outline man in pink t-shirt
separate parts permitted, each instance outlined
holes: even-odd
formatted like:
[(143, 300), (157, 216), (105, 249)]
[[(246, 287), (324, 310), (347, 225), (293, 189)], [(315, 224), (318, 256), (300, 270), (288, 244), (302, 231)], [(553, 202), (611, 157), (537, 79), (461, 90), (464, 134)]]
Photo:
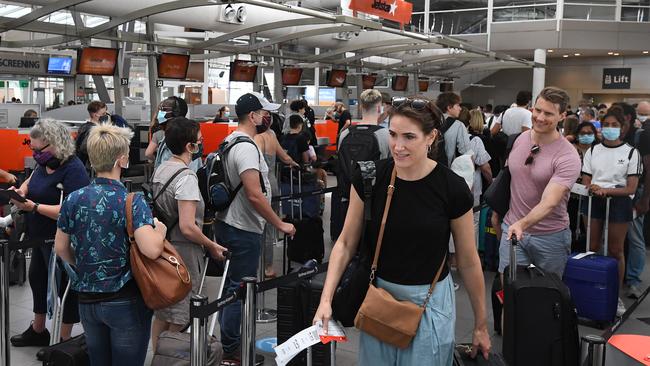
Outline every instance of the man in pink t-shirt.
[(503, 273), (504, 269), (509, 263), (510, 244), (509, 237), (516, 236), (520, 244), (517, 248), (517, 262), (521, 265), (533, 264), (548, 272), (553, 272), (562, 276), (570, 250), (571, 242), (567, 204), (571, 187), (576, 182), (581, 170), (581, 162), (576, 150), (557, 130), (558, 123), (566, 117), (566, 109), (569, 99), (566, 91), (552, 87), (547, 87), (540, 92), (532, 112), (532, 128), (518, 136), (509, 155), (508, 164), (511, 174), (511, 189), (510, 208), (504, 219), (500, 250), (499, 272)]

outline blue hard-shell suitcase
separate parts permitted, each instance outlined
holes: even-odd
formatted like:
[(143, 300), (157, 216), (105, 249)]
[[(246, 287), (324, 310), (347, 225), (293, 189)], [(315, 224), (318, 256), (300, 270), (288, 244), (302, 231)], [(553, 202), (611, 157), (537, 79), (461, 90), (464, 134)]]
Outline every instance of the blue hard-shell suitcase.
[[(592, 254), (586, 256), (573, 252), (567, 262), (563, 280), (570, 290), (579, 317), (598, 322), (611, 322), (615, 319), (618, 300), (619, 284), (617, 260), (610, 257)], [(589, 200), (587, 234), (587, 252), (589, 248), (590, 236), (590, 224), (592, 199), (590, 195)], [(607, 253), (608, 220), (605, 220), (604, 229), (604, 253)], [(609, 217), (609, 208), (611, 197), (608, 197), (606, 203), (606, 217)]]

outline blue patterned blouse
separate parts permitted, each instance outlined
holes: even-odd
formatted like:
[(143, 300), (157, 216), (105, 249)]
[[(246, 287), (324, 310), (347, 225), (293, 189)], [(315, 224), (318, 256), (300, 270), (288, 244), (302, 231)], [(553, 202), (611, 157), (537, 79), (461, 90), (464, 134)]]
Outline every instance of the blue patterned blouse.
[[(128, 192), (121, 182), (105, 178), (95, 178), (89, 185), (70, 194), (63, 203), (58, 221), (58, 228), (70, 235), (71, 245), (75, 252), (76, 266), (76, 273), (69, 273), (73, 289), (79, 292), (108, 293), (119, 291), (132, 277), (129, 262), (129, 242), (126, 227), (125, 205)], [(137, 194), (134, 199), (133, 208), (133, 217), (134, 231), (145, 225), (153, 225), (152, 213), (141, 194)]]

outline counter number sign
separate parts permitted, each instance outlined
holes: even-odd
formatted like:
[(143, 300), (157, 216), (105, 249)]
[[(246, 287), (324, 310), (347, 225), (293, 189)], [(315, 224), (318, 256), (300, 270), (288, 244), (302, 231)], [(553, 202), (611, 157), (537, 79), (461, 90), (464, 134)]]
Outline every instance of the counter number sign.
[(155, 82), (155, 86), (158, 87), (163, 87), (164, 83), (163, 84), (163, 80), (156, 80)]
[(128, 86), (129, 84), (129, 79), (127, 78), (121, 78), (120, 81), (120, 85), (123, 86)]

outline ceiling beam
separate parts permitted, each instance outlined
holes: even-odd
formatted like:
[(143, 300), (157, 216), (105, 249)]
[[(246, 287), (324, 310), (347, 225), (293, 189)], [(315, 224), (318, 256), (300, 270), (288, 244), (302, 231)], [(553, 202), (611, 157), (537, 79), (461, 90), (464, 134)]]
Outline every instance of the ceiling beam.
[(196, 44), (195, 47), (199, 50), (203, 50), (208, 49), (223, 42), (243, 36), (266, 31), (291, 27), (300, 26), (334, 23), (333, 21), (322, 19), (305, 18), (303, 19), (296, 19), (286, 20), (263, 24), (258, 25), (223, 34), (217, 37)]
[(375, 48), (363, 53), (358, 54), (353, 57), (347, 58), (345, 59), (345, 63), (358, 61), (368, 57), (386, 55), (392, 53), (402, 52), (414, 50), (437, 49), (441, 49), (442, 45), (431, 43), (426, 44), (413, 44), (405, 46), (389, 47), (385, 47)]
[(294, 33), (274, 38), (251, 45), (246, 48), (242, 48), (242, 53), (253, 52), (276, 44), (280, 44), (292, 40), (336, 33), (343, 32), (359, 31), (359, 26), (347, 25), (336, 25), (338, 26), (320, 28)]
[[(378, 47), (396, 45), (405, 45), (405, 39), (393, 39), (391, 40), (387, 40), (369, 43), (361, 44), (354, 44), (334, 49), (330, 51), (319, 54), (311, 57), (311, 61), (317, 61), (322, 59), (326, 59), (343, 54), (347, 52), (356, 52), (361, 50), (373, 48)], [(418, 44), (424, 43), (421, 41), (414, 41)]]

